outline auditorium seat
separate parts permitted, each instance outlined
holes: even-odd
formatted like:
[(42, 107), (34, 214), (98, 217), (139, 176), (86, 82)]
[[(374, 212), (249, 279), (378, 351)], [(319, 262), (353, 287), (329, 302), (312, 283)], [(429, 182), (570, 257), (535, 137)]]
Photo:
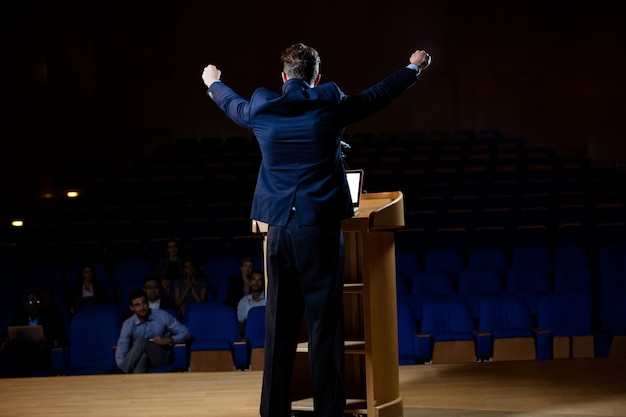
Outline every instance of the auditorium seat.
[(476, 362), (476, 353), (474, 323), (470, 309), (464, 301), (444, 299), (427, 301), (424, 305), (420, 329), (416, 342), (416, 355), (418, 359), (435, 364), (442, 363)]
[(592, 274), (591, 270), (588, 266), (580, 265), (564, 265), (555, 267), (554, 274), (554, 287), (553, 289), (555, 293), (579, 292), (590, 292), (593, 290), (592, 285)]
[(542, 296), (539, 301), (537, 316), (537, 359), (543, 360), (552, 359), (583, 358), (595, 358), (594, 345), (594, 340), (591, 311), (591, 292), (565, 292), (564, 293), (552, 294)]
[(503, 275), (507, 272), (510, 266), (509, 263), (509, 257), (505, 248), (497, 245), (496, 241), (492, 247), (485, 247), (476, 245), (471, 248), (468, 255), (468, 269), (489, 269)]
[[(248, 369), (253, 371), (258, 370), (263, 370), (265, 345), (265, 318), (266, 306), (256, 306), (249, 310), (245, 326), (244, 335), (245, 343), (236, 342), (234, 345), (235, 353), (235, 365), (239, 368)], [(243, 355), (238, 354), (238, 350), (243, 350), (245, 355), (244, 360), (236, 360)]]
[(597, 335), (596, 344), (596, 355), (599, 357), (618, 357), (622, 358), (626, 357), (626, 303), (624, 302), (625, 296), (623, 293), (608, 293), (601, 294), (600, 299), (600, 330)]
[(502, 280), (500, 275), (496, 270), (483, 268), (483, 269), (476, 268), (474, 269), (466, 269), (461, 272), (458, 279), (458, 289), (452, 296), (452, 298), (465, 301), (470, 308), (473, 318), (478, 320), (480, 313), (480, 305), (483, 299), (487, 297), (494, 297), (500, 295), (503, 291)]
[(114, 348), (119, 338), (121, 326), (121, 317), (117, 305), (113, 304), (87, 304), (74, 315), (70, 323), (69, 332), (70, 343), (68, 356), (69, 360), (64, 370), (65, 375), (89, 375), (114, 373), (117, 368), (114, 357), (115, 353)]
[(234, 352), (234, 342), (240, 338), (240, 331), (235, 308), (209, 302), (198, 303), (191, 303), (186, 306), (184, 318), (184, 322), (193, 336), (190, 345), (190, 363), (189, 370), (193, 372), (214, 371), (235, 371)]
[(505, 292), (509, 295), (515, 295), (525, 300), (529, 310), (533, 315), (537, 313), (538, 303), (541, 296), (546, 295), (552, 292), (552, 283), (548, 274), (544, 269), (528, 267), (511, 267), (506, 275), (506, 283)]
[(481, 304), (477, 342), (478, 356), (481, 358), (496, 361), (519, 360), (536, 360), (535, 338), (532, 315), (525, 302), (522, 298), (503, 295), (499, 297), (487, 298)]
[(454, 284), (451, 275), (441, 270), (435, 271), (415, 271), (411, 278), (410, 293), (406, 298), (410, 305), (416, 320), (421, 320), (424, 305), (427, 301), (442, 298), (449, 298), (454, 292)]
[(536, 245), (521, 245), (513, 247), (511, 253), (511, 268), (531, 268), (543, 270), (547, 273), (553, 272), (554, 264), (553, 256), (551, 247), (541, 244)]

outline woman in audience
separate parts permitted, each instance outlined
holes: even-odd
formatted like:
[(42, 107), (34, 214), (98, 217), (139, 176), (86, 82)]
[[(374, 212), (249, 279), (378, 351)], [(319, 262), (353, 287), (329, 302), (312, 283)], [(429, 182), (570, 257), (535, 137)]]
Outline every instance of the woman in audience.
[(195, 302), (203, 302), (207, 301), (208, 287), (208, 282), (204, 278), (197, 276), (194, 264), (191, 260), (185, 260), (183, 263), (183, 278), (178, 280), (174, 283), (175, 299), (177, 308), (181, 317), (184, 316), (185, 308), (187, 304)]
[(67, 299), (69, 310), (72, 315), (76, 313), (84, 304), (91, 303), (107, 303), (112, 301), (104, 285), (96, 275), (93, 266), (88, 263), (81, 268), (77, 282), (69, 288)]

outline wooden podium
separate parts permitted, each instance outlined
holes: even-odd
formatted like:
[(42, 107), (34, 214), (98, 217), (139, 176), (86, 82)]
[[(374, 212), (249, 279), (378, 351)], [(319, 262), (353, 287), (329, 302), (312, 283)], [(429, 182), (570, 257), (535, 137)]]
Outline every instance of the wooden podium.
[[(362, 195), (360, 206), (355, 216), (342, 222), (345, 250), (344, 308), (346, 333), (345, 350), (345, 379), (348, 398), (345, 413), (364, 414), (374, 417), (401, 417), (403, 413), (402, 398), (399, 392), (399, 369), (397, 322), (395, 251), (395, 230), (404, 226), (404, 206), (402, 192), (396, 191)], [(306, 341), (306, 332), (302, 331), (301, 342), (298, 346), (292, 386), (292, 410), (297, 411), (314, 411), (308, 366), (308, 345)], [(266, 234), (268, 225), (253, 221), (253, 232)]]

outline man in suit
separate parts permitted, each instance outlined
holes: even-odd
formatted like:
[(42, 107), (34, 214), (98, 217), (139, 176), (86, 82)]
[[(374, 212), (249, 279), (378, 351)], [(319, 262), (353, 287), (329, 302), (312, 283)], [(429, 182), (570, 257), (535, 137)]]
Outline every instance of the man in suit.
[(356, 95), (346, 95), (333, 83), (320, 84), (319, 55), (315, 49), (300, 43), (283, 50), (282, 95), (260, 87), (248, 101), (220, 81), (221, 71), (213, 64), (205, 68), (202, 77), (211, 98), (237, 125), (252, 130), (260, 145), (262, 160), (252, 205), (251, 218), (268, 224), (266, 257), (268, 280), (266, 327), (265, 362), (260, 411), (261, 417), (289, 417), (291, 413), (291, 380), (302, 315), (306, 314), (315, 414), (319, 417), (338, 417), (343, 415), (346, 398), (344, 382), (343, 255), (343, 239), (340, 221), (354, 215), (344, 168), (340, 141), (346, 126), (369, 116), (387, 105), (415, 83), (419, 74), (430, 64), (430, 57), (424, 50), (417, 50), (409, 57), (409, 65), (390, 75), (377, 84)]

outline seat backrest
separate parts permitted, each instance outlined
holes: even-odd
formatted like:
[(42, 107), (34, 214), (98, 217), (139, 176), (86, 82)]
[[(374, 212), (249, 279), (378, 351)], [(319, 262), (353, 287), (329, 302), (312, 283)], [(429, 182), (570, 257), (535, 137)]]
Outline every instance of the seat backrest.
[(474, 328), (473, 318), (469, 307), (464, 301), (450, 300), (433, 300), (424, 303), (421, 325), (421, 331), (422, 333), (435, 335), (439, 333), (458, 332), (472, 332)]
[(235, 309), (216, 303), (208, 302), (188, 303), (185, 309), (184, 322), (191, 333), (195, 341), (207, 341), (216, 340), (232, 342), (239, 338), (240, 334), (239, 326)]
[(400, 364), (415, 364), (415, 353), (414, 338), (417, 331), (416, 321), (413, 316), (410, 305), (408, 303), (399, 301), (397, 305), (397, 315), (399, 360)]
[(447, 273), (443, 271), (415, 271), (411, 280), (411, 294), (416, 295), (421, 295), (425, 294), (430, 295), (448, 295), (454, 293), (454, 287), (451, 276)]
[(462, 271), (459, 276), (458, 287), (458, 292), (468, 294), (498, 294), (502, 292), (502, 283), (499, 275), (494, 269), (482, 268), (480, 269), (467, 269)]
[(462, 255), (459, 251), (451, 249), (429, 249), (425, 255), (425, 259), (424, 270), (431, 271), (442, 271), (454, 274), (457, 274), (465, 268), (465, 263)]
[(506, 283), (506, 287), (507, 291), (522, 291), (545, 292), (551, 291), (551, 283), (547, 272), (542, 269), (534, 268), (513, 267), (507, 272)]
[(143, 258), (117, 260), (112, 263), (112, 269), (111, 278), (113, 286), (118, 289), (126, 282), (139, 279), (142, 280), (153, 273), (148, 259)]
[(255, 348), (258, 347), (264, 347), (265, 341), (265, 314), (266, 306), (257, 306), (250, 309), (247, 317), (244, 335), (246, 339), (250, 340), (251, 347)]
[(570, 266), (585, 267), (589, 267), (588, 253), (586, 247), (581, 243), (564, 243), (556, 245), (555, 251), (555, 266), (558, 267)]
[(626, 304), (624, 301), (624, 294), (614, 293), (606, 293), (601, 295), (600, 310), (600, 319), (602, 328), (607, 330), (614, 335), (626, 335)]
[(588, 266), (556, 266), (554, 273), (554, 292), (587, 291), (591, 290), (591, 272)]
[(547, 271), (552, 271), (554, 264), (549, 248), (542, 245), (523, 245), (521, 246), (515, 246), (512, 250), (511, 266), (514, 268), (532, 268), (541, 269)]
[(486, 298), (481, 301), (479, 320), (479, 326), (481, 330), (492, 332), (504, 329), (515, 329), (519, 328), (528, 329), (532, 328), (532, 315), (525, 301), (521, 298), (509, 296), (500, 296), (498, 297)]
[(468, 256), (468, 269), (484, 269), (486, 268), (493, 269), (499, 272), (504, 272), (508, 269), (509, 265), (505, 250), (504, 248), (488, 247), (476, 247), (471, 249)]
[(611, 265), (606, 267), (601, 270), (601, 292), (606, 293), (615, 293), (626, 294), (626, 266)]
[(546, 295), (540, 298), (537, 316), (537, 328), (544, 329), (550, 330), (555, 336), (577, 336), (588, 335), (592, 333), (591, 305), (591, 295), (587, 292), (572, 292)]
[(121, 319), (117, 304), (85, 304), (72, 318), (70, 324), (70, 339), (71, 347), (70, 364), (72, 368), (83, 368), (88, 369), (99, 368), (112, 370), (115, 366), (113, 346), (115, 346), (119, 338), (121, 327)]

